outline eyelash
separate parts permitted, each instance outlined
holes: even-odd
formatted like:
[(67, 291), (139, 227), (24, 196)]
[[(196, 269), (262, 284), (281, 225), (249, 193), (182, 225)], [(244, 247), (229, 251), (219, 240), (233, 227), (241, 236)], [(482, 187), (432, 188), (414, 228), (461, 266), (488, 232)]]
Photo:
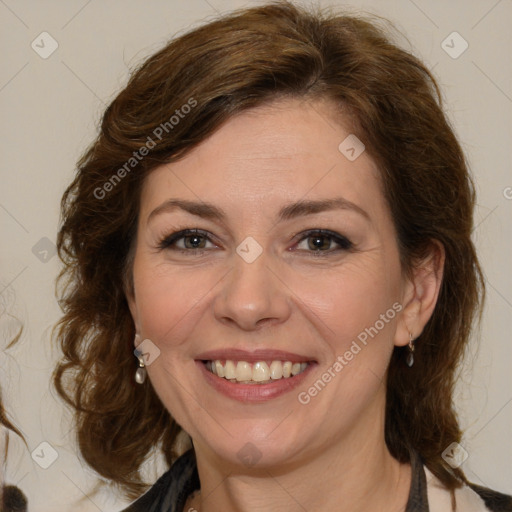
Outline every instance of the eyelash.
[(331, 239), (332, 242), (338, 245), (338, 248), (324, 251), (316, 250), (306, 251), (311, 253), (316, 256), (327, 254), (336, 253), (340, 251), (349, 251), (354, 249), (354, 244), (346, 237), (330, 230), (322, 229), (312, 229), (304, 232), (299, 235), (300, 237), (297, 244), (309, 238), (326, 238)]
[(163, 238), (158, 245), (158, 248), (162, 250), (169, 249), (178, 251), (183, 252), (195, 252), (205, 250), (204, 248), (195, 248), (189, 249), (176, 247), (174, 244), (178, 241), (187, 237), (194, 235), (204, 237), (213, 244), (208, 232), (198, 229), (186, 229), (171, 234)]
[[(298, 237), (297, 241), (294, 245), (298, 244), (309, 238), (328, 238), (334, 243), (338, 245), (338, 248), (325, 250), (314, 250), (306, 251), (317, 257), (354, 249), (354, 244), (348, 238), (330, 230), (320, 229), (312, 229), (301, 233)], [(158, 249), (163, 250), (167, 249), (184, 253), (201, 253), (210, 248), (182, 248), (175, 245), (178, 241), (194, 235), (205, 238), (209, 243), (216, 244), (212, 240), (208, 232), (196, 228), (194, 229), (186, 229), (176, 232), (164, 237), (158, 244)]]

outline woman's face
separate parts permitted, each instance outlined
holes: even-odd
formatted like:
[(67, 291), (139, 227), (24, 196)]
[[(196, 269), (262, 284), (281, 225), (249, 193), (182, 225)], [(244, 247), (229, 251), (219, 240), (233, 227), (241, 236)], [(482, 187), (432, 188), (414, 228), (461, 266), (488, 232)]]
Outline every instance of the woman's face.
[(288, 100), (247, 112), (232, 119), (181, 161), (159, 167), (149, 175), (143, 187), (133, 272), (135, 294), (129, 301), (137, 330), (150, 357), (147, 368), (152, 386), (174, 418), (192, 436), (196, 449), (234, 464), (278, 465), (297, 462), (350, 439), (353, 447), (383, 433), (386, 370), (394, 344), (405, 344), (408, 340), (396, 333), (402, 319), (402, 305), (411, 286), (401, 273), (396, 235), (373, 160), (362, 149), (346, 130), (331, 118), (331, 105)]

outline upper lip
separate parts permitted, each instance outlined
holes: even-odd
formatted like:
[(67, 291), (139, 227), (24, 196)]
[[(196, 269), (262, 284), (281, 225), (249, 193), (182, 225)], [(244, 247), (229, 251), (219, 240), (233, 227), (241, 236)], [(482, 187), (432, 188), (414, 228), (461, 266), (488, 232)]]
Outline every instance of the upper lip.
[(204, 352), (197, 356), (196, 360), (210, 361), (221, 360), (226, 360), (245, 361), (250, 363), (254, 363), (260, 361), (273, 360), (296, 362), (311, 362), (315, 360), (309, 356), (302, 355), (285, 351), (269, 349), (259, 349), (251, 351), (248, 351), (240, 349), (221, 349)]

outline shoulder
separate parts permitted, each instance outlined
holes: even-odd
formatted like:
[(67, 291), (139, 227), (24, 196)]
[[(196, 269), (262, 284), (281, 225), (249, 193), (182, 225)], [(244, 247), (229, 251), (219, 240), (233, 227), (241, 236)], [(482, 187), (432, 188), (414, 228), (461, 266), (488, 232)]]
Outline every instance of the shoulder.
[(455, 509), (452, 508), (452, 495), (436, 477), (426, 468), (425, 469), (429, 507), (432, 512), (449, 512), (453, 510), (457, 512), (512, 512), (512, 497), (474, 484), (464, 485), (455, 490)]
[(199, 481), (194, 453), (190, 450), (177, 459), (169, 470), (159, 478), (157, 482), (142, 496), (133, 503), (122, 512), (174, 512), (181, 511), (188, 496), (195, 490), (199, 488)]

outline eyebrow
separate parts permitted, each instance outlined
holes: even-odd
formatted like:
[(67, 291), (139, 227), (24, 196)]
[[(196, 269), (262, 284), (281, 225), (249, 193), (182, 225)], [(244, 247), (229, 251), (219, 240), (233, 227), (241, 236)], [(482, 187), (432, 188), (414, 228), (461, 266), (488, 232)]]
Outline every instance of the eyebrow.
[(295, 202), (282, 208), (279, 213), (279, 220), (287, 220), (301, 216), (309, 215), (335, 209), (350, 210), (355, 212), (361, 215), (370, 221), (370, 217), (368, 213), (356, 204), (341, 197), (336, 197), (336, 198), (321, 200), (308, 200)]
[[(278, 214), (278, 221), (289, 220), (302, 216), (310, 215), (336, 209), (348, 210), (353, 211), (359, 214), (369, 221), (371, 220), (369, 214), (356, 204), (341, 197), (321, 200), (302, 200), (292, 203), (281, 208)], [(176, 199), (169, 199), (153, 210), (149, 215), (147, 220), (148, 224), (156, 215), (169, 212), (179, 209), (183, 210), (193, 215), (208, 219), (215, 220), (222, 222), (226, 220), (226, 214), (222, 209), (210, 203), (199, 201), (195, 201)]]
[(223, 221), (226, 217), (226, 216), (223, 210), (211, 204), (200, 201), (181, 200), (175, 199), (169, 199), (153, 210), (148, 216), (147, 223), (148, 223), (156, 216), (160, 214), (170, 212), (176, 209), (180, 209), (197, 216), (214, 220)]

